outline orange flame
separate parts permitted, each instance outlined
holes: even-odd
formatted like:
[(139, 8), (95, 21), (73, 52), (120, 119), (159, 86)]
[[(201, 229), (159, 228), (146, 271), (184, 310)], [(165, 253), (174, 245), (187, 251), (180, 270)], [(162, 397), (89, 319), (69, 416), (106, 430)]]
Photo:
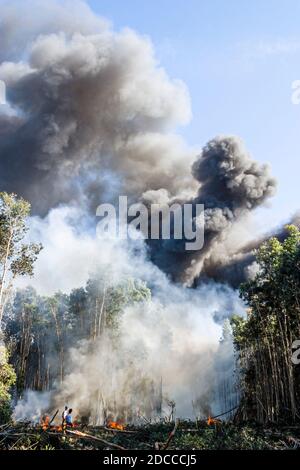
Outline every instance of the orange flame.
[(48, 417), (47, 415), (41, 418), (41, 424), (42, 428), (44, 431), (48, 429), (50, 424), (49, 425), (50, 421), (49, 415)]
[(124, 430), (125, 428), (125, 426), (120, 423), (113, 421), (109, 421), (108, 423), (108, 427), (114, 429), (120, 430)]
[(45, 431), (49, 429), (52, 429), (56, 431), (60, 432), (63, 430), (62, 425), (50, 425), (50, 417), (47, 415), (41, 417), (41, 421), (40, 421), (42, 429)]
[(212, 418), (209, 416), (209, 418), (207, 420), (207, 425), (210, 426), (216, 424), (216, 420)]

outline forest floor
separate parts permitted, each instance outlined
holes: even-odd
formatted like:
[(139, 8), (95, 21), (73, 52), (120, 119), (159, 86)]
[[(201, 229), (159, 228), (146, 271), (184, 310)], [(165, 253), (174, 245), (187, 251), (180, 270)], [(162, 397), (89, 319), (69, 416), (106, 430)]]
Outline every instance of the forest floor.
[(129, 449), (160, 450), (164, 449), (175, 450), (219, 450), (223, 449), (244, 450), (255, 450), (272, 449), (277, 450), (300, 449), (300, 426), (264, 427), (253, 424), (236, 425), (232, 423), (217, 423), (209, 426), (205, 421), (196, 423), (191, 421), (180, 421), (174, 430), (174, 423), (167, 423), (151, 424), (136, 428), (129, 426), (123, 431), (114, 430), (103, 427), (79, 427), (67, 430), (65, 434), (53, 427), (44, 430), (41, 426), (35, 426), (29, 423), (17, 423), (0, 426), (0, 450), (76, 450)]

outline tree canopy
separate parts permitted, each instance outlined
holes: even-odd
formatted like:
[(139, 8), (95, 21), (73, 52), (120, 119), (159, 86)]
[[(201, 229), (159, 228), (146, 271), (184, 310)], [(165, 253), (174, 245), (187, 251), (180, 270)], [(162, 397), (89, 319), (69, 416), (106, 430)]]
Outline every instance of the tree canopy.
[(43, 247), (39, 244), (31, 243), (24, 243), (24, 239), (28, 230), (28, 225), (27, 221), (30, 213), (30, 204), (22, 198), (18, 198), (15, 194), (9, 194), (3, 191), (0, 195), (0, 331), (3, 315), (4, 307), (16, 276), (33, 275), (33, 267), (38, 255)]
[(295, 420), (298, 416), (297, 401), (300, 397), (300, 385), (298, 368), (292, 363), (293, 345), (294, 341), (300, 339), (300, 230), (295, 226), (291, 225), (287, 227), (289, 236), (282, 242), (276, 238), (272, 238), (261, 246), (256, 255), (258, 269), (256, 277), (240, 287), (241, 296), (249, 307), (247, 319), (233, 317), (231, 321), (233, 327), (235, 344), (240, 356), (244, 394), (244, 408), (245, 416), (255, 418), (261, 421), (276, 421), (284, 419), (290, 419)]

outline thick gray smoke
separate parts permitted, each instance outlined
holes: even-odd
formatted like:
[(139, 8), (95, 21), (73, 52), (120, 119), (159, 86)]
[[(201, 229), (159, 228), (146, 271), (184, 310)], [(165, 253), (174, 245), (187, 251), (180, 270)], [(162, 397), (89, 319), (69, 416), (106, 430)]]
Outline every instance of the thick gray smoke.
[[(198, 276), (213, 276), (215, 267), (225, 262), (230, 263), (230, 258), (238, 255), (236, 235), (238, 231), (241, 236), (240, 226), (246, 223), (251, 211), (263, 203), (274, 194), (276, 187), (276, 181), (271, 177), (269, 169), (266, 165), (260, 165), (251, 158), (240, 139), (236, 137), (224, 137), (220, 136), (210, 141), (204, 148), (192, 168), (193, 175), (200, 185), (197, 196), (192, 200), (183, 201), (194, 204), (205, 204), (205, 245), (199, 252), (187, 252), (182, 249), (183, 243), (171, 241), (155, 242), (153, 246), (153, 258), (158, 265), (177, 279), (189, 282), (194, 280)], [(240, 280), (244, 272), (244, 268), (240, 274)], [(248, 266), (247, 262), (244, 267)]]
[[(176, 401), (180, 415), (191, 416), (191, 402), (209, 394), (214, 380), (214, 365), (223, 320), (233, 313), (243, 311), (237, 293), (230, 288), (212, 283), (202, 284), (196, 289), (175, 286), (165, 275), (190, 284), (208, 276), (231, 282), (232, 274), (226, 274), (226, 266), (230, 271), (233, 260), (241, 261), (239, 249), (247, 238), (245, 226), (251, 212), (274, 193), (275, 183), (267, 168), (254, 162), (237, 137), (219, 137), (208, 143), (201, 153), (189, 147), (175, 131), (179, 125), (188, 124), (191, 114), (188, 91), (182, 81), (170, 79), (156, 59), (150, 40), (128, 29), (116, 33), (106, 21), (94, 15), (84, 2), (37, 1), (1, 2), (0, 43), (0, 79), (6, 81), (8, 105), (0, 111), (0, 189), (15, 192), (31, 201), (35, 217), (31, 221), (31, 236), (43, 242), (45, 247), (37, 263), (34, 283), (41, 293), (53, 293), (56, 289), (67, 290), (84, 285), (90, 272), (113, 266), (113, 281), (124, 275), (141, 278), (152, 288), (153, 298), (145, 306), (126, 308), (119, 355), (110, 354), (111, 366), (106, 360), (110, 350), (108, 345), (81, 344), (71, 352), (69, 372), (65, 378), (65, 390), (74, 392), (67, 398), (80, 410), (88, 404), (89, 411), (99, 414), (99, 410), (91, 409), (89, 403), (101, 388), (106, 397), (114, 394), (116, 402), (127, 400), (142, 401), (133, 391), (138, 386), (134, 380), (142, 371), (156, 383), (163, 377), (164, 390)], [(205, 244), (203, 250), (190, 254), (183, 249), (184, 241), (159, 240), (150, 244), (151, 264), (143, 241), (138, 241), (138, 250), (122, 244), (99, 244), (91, 232), (94, 228), (90, 222), (97, 206), (103, 202), (114, 202), (119, 195), (128, 195), (131, 201), (168, 204), (173, 201), (205, 204)], [(23, 415), (21, 403), (17, 415)], [(241, 276), (249, 266), (246, 261)], [(145, 351), (141, 359), (137, 352)], [(25, 11), (30, 9), (32, 14), (27, 16)]]
[(191, 115), (188, 92), (182, 82), (170, 79), (157, 62), (150, 41), (129, 30), (114, 32), (106, 21), (94, 15), (85, 3), (77, 2), (71, 10), (68, 2), (26, 2), (26, 7), (36, 11), (35, 19), (24, 21), (22, 10), (16, 8), (13, 2), (4, 2), (0, 27), (0, 79), (5, 80), (10, 108), (0, 115), (0, 190), (14, 191), (30, 200), (34, 212), (44, 216), (52, 208), (64, 203), (83, 207), (93, 214), (100, 202), (114, 202), (120, 194), (128, 195), (132, 201), (162, 202), (179, 201), (205, 204), (205, 246), (200, 253), (187, 253), (183, 248), (184, 242), (178, 243), (163, 240), (152, 243), (151, 259), (174, 279), (191, 283), (199, 276), (212, 276), (219, 259), (231, 262), (236, 253), (236, 239), (231, 246), (231, 234), (238, 231), (238, 224), (245, 223), (249, 213), (274, 193), (275, 185), (266, 166), (260, 166), (250, 158), (239, 139), (232, 137), (220, 137), (209, 142), (198, 157), (172, 129), (177, 125), (187, 123)]
[[(207, 277), (216, 281), (217, 282), (226, 282), (235, 288), (238, 288), (241, 283), (251, 278), (256, 274), (258, 267), (255, 258), (255, 252), (261, 245), (272, 237), (275, 237), (282, 242), (287, 238), (288, 232), (285, 226), (273, 230), (262, 237), (252, 240), (248, 243), (244, 244), (238, 249), (234, 249), (233, 251), (227, 250), (227, 255), (222, 257), (222, 251), (216, 251), (205, 266), (204, 270)], [(289, 220), (287, 220), (287, 225), (291, 224), (300, 228), (300, 214), (296, 214)], [(231, 246), (234, 246), (234, 242), (239, 242), (244, 239), (241, 236), (239, 241), (239, 232), (238, 230), (231, 242)], [(201, 283), (201, 276), (196, 280), (195, 284)], [(227, 247), (230, 243), (230, 238), (224, 243)]]
[[(132, 195), (136, 199), (147, 189), (167, 188), (171, 193), (177, 193), (191, 185), (190, 166), (193, 156), (180, 137), (169, 132), (171, 126), (188, 122), (191, 113), (188, 93), (182, 82), (171, 80), (156, 61), (150, 41), (129, 30), (116, 33), (107, 27), (103, 27), (103, 22), (91, 21), (91, 12), (83, 16), (83, 26), (78, 29), (78, 15), (67, 15), (67, 7), (54, 29), (50, 17), (48, 25), (44, 25), (44, 32), (38, 28), (34, 36), (31, 24), (30, 34), (26, 34), (28, 26), (13, 7), (7, 6), (0, 27), (1, 54), (4, 60), (0, 67), (0, 78), (6, 83), (8, 99), (12, 108), (11, 113), (1, 116), (0, 167), (0, 182), (2, 190), (16, 191), (29, 199), (35, 212), (46, 214), (49, 209), (61, 203), (85, 203), (94, 210), (103, 199), (108, 200), (118, 194)], [(14, 33), (17, 43), (18, 57), (9, 61), (14, 50)], [(55, 1), (48, 4), (53, 6), (52, 16), (57, 13), (58, 5)], [(24, 31), (23, 50), (18, 39)], [(82, 13), (88, 9), (81, 4)]]

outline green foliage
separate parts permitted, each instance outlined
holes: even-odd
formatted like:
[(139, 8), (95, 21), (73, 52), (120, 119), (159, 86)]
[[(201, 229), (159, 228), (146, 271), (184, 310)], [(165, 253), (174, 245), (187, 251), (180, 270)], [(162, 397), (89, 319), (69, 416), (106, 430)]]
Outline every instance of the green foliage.
[[(300, 233), (298, 228), (294, 226), (288, 226), (287, 228), (289, 235), (283, 243), (274, 238), (263, 244), (257, 252), (256, 256), (259, 267), (259, 271), (254, 279), (241, 287), (241, 296), (256, 313), (258, 307), (264, 307), (264, 310), (270, 313), (275, 308), (287, 309), (297, 304), (299, 293), (300, 271), (299, 273), (300, 261)], [(294, 317), (297, 316), (295, 311)]]
[[(4, 308), (10, 293), (13, 286), (13, 282), (16, 276), (33, 275), (33, 266), (42, 247), (38, 244), (29, 244), (23, 243), (24, 238), (28, 230), (27, 219), (30, 213), (30, 204), (22, 198), (18, 198), (15, 194), (10, 194), (3, 192), (0, 195), (0, 335), (1, 333)], [(1, 338), (0, 347), (0, 421), (8, 421), (11, 412), (10, 405), (10, 389), (16, 380), (16, 376), (12, 367), (8, 362), (8, 353)]]
[(248, 414), (251, 407), (258, 420), (265, 421), (276, 421), (284, 419), (290, 419), (295, 420), (298, 414), (297, 401), (300, 397), (300, 386), (299, 373), (292, 363), (292, 341), (299, 339), (300, 331), (300, 230), (293, 225), (285, 227), (288, 235), (282, 243), (277, 238), (272, 238), (261, 246), (255, 254), (259, 269), (254, 279), (241, 286), (240, 290), (241, 296), (249, 306), (248, 317), (246, 321), (240, 318), (234, 317), (231, 321), (233, 329), (235, 346), (239, 352), (244, 372), (244, 406)]
[(27, 244), (21, 243), (25, 236), (28, 230), (27, 219), (30, 213), (30, 204), (22, 198), (18, 198), (15, 194), (0, 193), (0, 262), (3, 266), (7, 256), (10, 263), (10, 268), (13, 275), (33, 275), (33, 265), (42, 247), (40, 244)]
[[(197, 426), (191, 421), (180, 421), (174, 437), (169, 441), (168, 450), (172, 451), (179, 450), (267, 450), (280, 450), (293, 449), (299, 441), (299, 431), (294, 428), (283, 430), (277, 427), (266, 427), (246, 425), (238, 426), (231, 423), (220, 423), (216, 426), (209, 426), (204, 422), (198, 422)], [(110, 448), (109, 444), (89, 439), (77, 438), (57, 432), (45, 432), (40, 429), (19, 423), (14, 425), (0, 442), (0, 450), (13, 448), (13, 450), (97, 450)], [(86, 433), (97, 438), (103, 439), (107, 442), (118, 445), (131, 450), (155, 450), (158, 445), (161, 450), (168, 440), (171, 432), (174, 428), (174, 423), (162, 423), (152, 424), (127, 429), (135, 432), (128, 434), (108, 432), (104, 427), (92, 427), (81, 429)]]
[(118, 286), (109, 290), (108, 296), (106, 321), (106, 325), (110, 330), (116, 334), (118, 330), (122, 311), (130, 305), (133, 305), (137, 303), (146, 301), (151, 298), (151, 292), (147, 286), (143, 282), (132, 279), (128, 279)]
[(22, 242), (28, 230), (27, 219), (30, 213), (30, 204), (22, 198), (18, 198), (15, 194), (10, 194), (3, 192), (0, 195), (0, 329), (3, 314), (4, 306), (12, 287), (12, 282), (16, 276), (33, 275), (33, 266), (42, 248), (40, 244), (29, 243), (27, 244)]
[(8, 362), (8, 353), (4, 345), (0, 343), (0, 424), (7, 422), (10, 418), (11, 412), (10, 402), (11, 398), (10, 394), (10, 390), (16, 380), (16, 375), (12, 367)]
[(234, 343), (237, 349), (239, 349), (246, 346), (247, 344), (248, 339), (247, 334), (247, 321), (241, 317), (237, 315), (233, 315), (230, 321), (232, 328), (233, 333)]
[(68, 350), (82, 340), (89, 340), (91, 348), (101, 340), (104, 333), (111, 340), (113, 347), (118, 347), (119, 342), (120, 326), (124, 310), (133, 305), (145, 302), (150, 299), (151, 293), (148, 287), (142, 281), (128, 278), (121, 279), (118, 284), (113, 284), (108, 277), (98, 277), (90, 278), (84, 288), (74, 289), (69, 295), (58, 293), (50, 297), (39, 296), (32, 287), (17, 291), (13, 301), (7, 305), (4, 320), (6, 334), (12, 353), (12, 361), (17, 373), (17, 389), (20, 394), (25, 388), (44, 390), (53, 386), (55, 382), (65, 374), (68, 361)]

